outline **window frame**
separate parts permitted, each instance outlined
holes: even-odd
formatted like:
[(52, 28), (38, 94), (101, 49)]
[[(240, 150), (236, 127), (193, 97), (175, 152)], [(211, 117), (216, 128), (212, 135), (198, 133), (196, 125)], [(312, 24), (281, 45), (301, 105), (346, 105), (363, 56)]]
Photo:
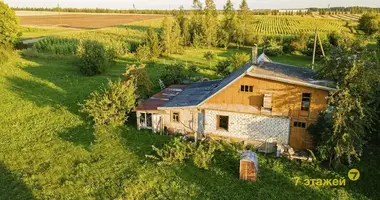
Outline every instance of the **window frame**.
[[(171, 115), (171, 121), (175, 123), (179, 123), (180, 121), (180, 112), (172, 112)], [(175, 114), (177, 116), (176, 119), (174, 118)]]
[(240, 92), (248, 93), (252, 93), (254, 90), (254, 86), (252, 85), (240, 85)]
[[(302, 111), (306, 111), (308, 112), (310, 111), (311, 103), (312, 94), (310, 93), (302, 93), (301, 102), (301, 109)], [(308, 106), (304, 106), (304, 101), (305, 103), (308, 102)]]
[(307, 123), (306, 122), (298, 121), (294, 121), (293, 123), (293, 127), (305, 129), (307, 128)]
[[(216, 116), (217, 118), (216, 129), (218, 130), (229, 131), (229, 116), (225, 115), (218, 115)], [(221, 119), (222, 117), (226, 117), (226, 127), (222, 127), (219, 125), (221, 125), (220, 121), (221, 123)]]

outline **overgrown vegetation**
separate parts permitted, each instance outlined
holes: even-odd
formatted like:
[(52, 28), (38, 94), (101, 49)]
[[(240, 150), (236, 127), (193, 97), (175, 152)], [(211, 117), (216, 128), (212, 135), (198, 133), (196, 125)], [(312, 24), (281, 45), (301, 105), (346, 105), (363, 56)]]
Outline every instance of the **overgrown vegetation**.
[(125, 82), (120, 80), (114, 82), (109, 80), (107, 87), (100, 90), (92, 92), (89, 97), (82, 106), (81, 112), (86, 113), (96, 125), (123, 125), (128, 119), (128, 115), (135, 107), (137, 97), (136, 95), (135, 80), (136, 79), (132, 78)]
[(8, 5), (2, 2), (0, 2), (0, 22), (1, 26), (0, 33), (0, 48), (11, 48), (18, 41), (21, 34), (20, 29), (19, 23), (19, 19), (17, 18), (14, 10), (10, 8), (9, 7)]

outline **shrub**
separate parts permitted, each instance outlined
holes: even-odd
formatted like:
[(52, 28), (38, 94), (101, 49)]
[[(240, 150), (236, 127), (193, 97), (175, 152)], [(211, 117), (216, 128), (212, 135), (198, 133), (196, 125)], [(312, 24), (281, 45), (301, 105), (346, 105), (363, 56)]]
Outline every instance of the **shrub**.
[(222, 60), (218, 61), (218, 62), (216, 66), (216, 73), (223, 76), (226, 76), (231, 73), (230, 72), (229, 68), (231, 64), (231, 61), (229, 60)]
[(211, 51), (208, 51), (204, 53), (203, 57), (208, 61), (209, 61), (209, 65), (211, 68), (211, 61), (215, 59), (215, 53)]
[(248, 54), (244, 53), (237, 53), (233, 54), (230, 58), (230, 60), (229, 58), (231, 64), (230, 64), (233, 70), (239, 69), (240, 68), (249, 62), (250, 58), (250, 56)]
[(0, 27), (1, 25), (0, 32), (0, 48), (10, 47), (11, 46), (17, 43), (19, 38), (21, 34), (20, 29), (19, 22), (18, 18), (17, 18), (14, 10), (10, 8), (6, 3), (0, 2)]
[(376, 37), (377, 43), (378, 48), (380, 49), (380, 35)]
[(193, 161), (196, 166), (200, 168), (207, 169), (209, 169), (209, 167), (214, 156), (215, 151), (221, 148), (221, 146), (219, 143), (212, 141), (206, 141), (204, 142), (199, 142), (198, 146), (195, 148), (193, 157)]
[(134, 65), (127, 65), (126, 68), (126, 72), (123, 74), (127, 81), (128, 80), (134, 78), (136, 81), (136, 85), (138, 93), (140, 97), (145, 97), (149, 95), (150, 95), (151, 89), (152, 91), (153, 84), (148, 74), (148, 72), (145, 65), (143, 64), (141, 64), (141, 65), (137, 67)]
[(191, 78), (192, 78), (197, 75), (198, 71), (198, 67), (194, 64), (191, 64), (188, 68), (188, 77)]
[(185, 65), (181, 63), (175, 63), (177, 64), (167, 65), (164, 67), (164, 71), (160, 78), (165, 84), (167, 86), (174, 84), (181, 84), (187, 78), (188, 78), (185, 68)]
[(151, 51), (149, 47), (146, 45), (142, 45), (138, 47), (136, 53), (136, 59), (140, 62), (148, 61), (152, 59), (151, 55)]
[(340, 35), (335, 31), (333, 32), (332, 32), (327, 35), (329, 43), (333, 46), (338, 47), (340, 46), (339, 41), (340, 43)]
[(179, 163), (183, 163), (185, 160), (189, 158), (192, 152), (191, 153), (192, 150), (191, 143), (187, 143), (186, 141), (179, 139), (181, 138), (176, 137), (175, 139), (170, 142), (164, 145), (165, 146), (161, 149), (160, 149), (154, 146), (152, 146), (153, 149), (156, 153), (158, 157), (154, 156), (147, 156), (149, 157), (157, 159), (162, 161), (167, 164)]
[(89, 97), (81, 106), (81, 112), (87, 114), (93, 121), (97, 125), (121, 125), (125, 123), (128, 119), (128, 114), (131, 110), (135, 108), (135, 104), (137, 96), (135, 92), (136, 89), (134, 84), (135, 80), (131, 79), (126, 82), (120, 80), (113, 82), (108, 80), (108, 86), (97, 91), (92, 92)]
[(0, 64), (4, 64), (8, 62), (11, 58), (13, 55), (13, 50), (11, 49), (6, 49), (0, 48)]
[(282, 46), (278, 45), (276, 41), (274, 39), (270, 39), (268, 43), (266, 48), (265, 49), (265, 54), (269, 55), (270, 56), (274, 56), (281, 55), (283, 53), (283, 49)]
[(358, 28), (363, 31), (367, 34), (370, 35), (380, 30), (380, 15), (375, 13), (366, 13), (362, 15), (363, 16), (359, 19), (359, 23)]
[(100, 43), (96, 41), (85, 40), (87, 41), (80, 42), (80, 44), (78, 48), (78, 52), (80, 59), (79, 69), (84, 75), (91, 76), (103, 73), (108, 66), (110, 62), (110, 56), (108, 55), (106, 50), (104, 46)]
[(32, 48), (37, 52), (42, 53), (48, 53), (60, 55), (74, 55), (77, 53), (78, 43), (79, 43), (77, 39), (73, 39), (54, 37), (47, 37), (38, 41), (34, 44)]

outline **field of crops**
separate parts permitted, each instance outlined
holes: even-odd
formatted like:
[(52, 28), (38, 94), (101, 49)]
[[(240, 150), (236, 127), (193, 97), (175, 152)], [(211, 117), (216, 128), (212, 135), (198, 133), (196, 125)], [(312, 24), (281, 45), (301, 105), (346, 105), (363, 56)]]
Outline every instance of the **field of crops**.
[(291, 16), (254, 16), (250, 21), (251, 30), (257, 34), (266, 35), (293, 35), (298, 34), (303, 32), (310, 33), (314, 32), (316, 27), (321, 33), (326, 33), (334, 31), (349, 31), (349, 29), (344, 26), (345, 22), (341, 20), (328, 19), (307, 17)]

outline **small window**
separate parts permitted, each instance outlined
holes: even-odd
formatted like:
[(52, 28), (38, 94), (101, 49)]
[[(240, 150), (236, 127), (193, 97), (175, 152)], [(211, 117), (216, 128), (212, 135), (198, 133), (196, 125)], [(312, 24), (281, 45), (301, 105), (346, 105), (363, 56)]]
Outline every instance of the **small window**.
[(140, 126), (145, 126), (146, 120), (146, 114), (145, 113), (141, 113), (140, 116)]
[(228, 131), (229, 123), (229, 117), (227, 116), (219, 116), (218, 114), (217, 119), (217, 129), (226, 130)]
[(295, 121), (294, 123), (294, 127), (302, 128), (306, 128), (306, 123), (305, 122), (301, 122)]
[(172, 122), (179, 122), (179, 113), (177, 112), (173, 112), (172, 115)]
[(304, 111), (309, 111), (310, 109), (310, 105), (311, 93), (303, 93), (302, 96), (301, 110)]
[(152, 127), (152, 113), (147, 113), (146, 116), (146, 122), (147, 120), (146, 125), (146, 126), (150, 128)]
[(240, 91), (243, 92), (253, 92), (253, 86), (251, 85), (241, 85)]

